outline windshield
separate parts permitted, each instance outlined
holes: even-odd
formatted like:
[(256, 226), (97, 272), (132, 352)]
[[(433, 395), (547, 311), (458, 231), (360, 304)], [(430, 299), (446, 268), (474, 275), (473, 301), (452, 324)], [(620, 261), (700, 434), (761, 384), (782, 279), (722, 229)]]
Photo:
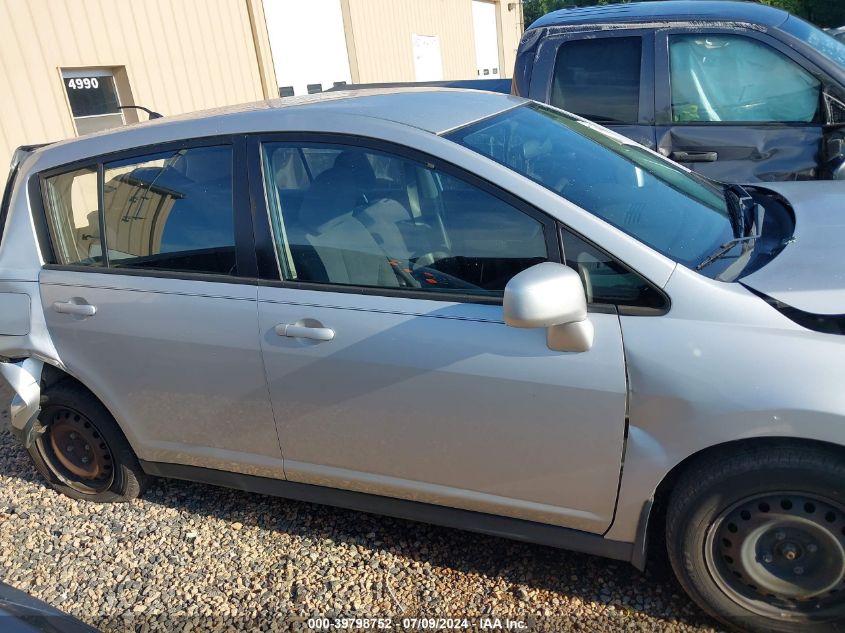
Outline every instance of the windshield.
[(780, 28), (798, 39), (811, 46), (833, 62), (845, 68), (845, 44), (824, 31), (795, 16), (790, 16)]
[[(693, 268), (722, 244), (735, 237), (723, 188), (628, 140), (587, 121), (540, 104), (527, 104), (452, 132), (447, 137), (502, 164), (535, 181), (676, 261)], [(721, 271), (721, 267), (716, 266), (701, 272), (715, 276)]]

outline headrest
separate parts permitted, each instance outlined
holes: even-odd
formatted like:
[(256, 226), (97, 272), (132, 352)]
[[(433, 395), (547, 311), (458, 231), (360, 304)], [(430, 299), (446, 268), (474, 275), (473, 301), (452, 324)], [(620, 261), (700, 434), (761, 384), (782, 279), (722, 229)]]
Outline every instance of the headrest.
[(359, 196), (359, 190), (355, 187), (352, 173), (347, 170), (333, 167), (318, 176), (314, 181), (303, 199), (299, 212), (300, 223), (311, 231), (316, 231), (326, 223), (353, 212)]
[(334, 169), (347, 171), (362, 193), (375, 185), (376, 179), (375, 173), (372, 166), (365, 153), (361, 150), (345, 150), (336, 157), (333, 167)]

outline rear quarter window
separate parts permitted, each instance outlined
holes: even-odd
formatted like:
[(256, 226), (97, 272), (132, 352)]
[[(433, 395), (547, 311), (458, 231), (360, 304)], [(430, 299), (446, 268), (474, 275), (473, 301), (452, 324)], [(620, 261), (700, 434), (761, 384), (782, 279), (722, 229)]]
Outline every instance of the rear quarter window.
[(53, 247), (58, 263), (66, 265), (103, 266), (103, 251), (100, 236), (98, 205), (97, 171), (95, 165), (43, 178), (42, 187), (46, 213), (53, 243)]

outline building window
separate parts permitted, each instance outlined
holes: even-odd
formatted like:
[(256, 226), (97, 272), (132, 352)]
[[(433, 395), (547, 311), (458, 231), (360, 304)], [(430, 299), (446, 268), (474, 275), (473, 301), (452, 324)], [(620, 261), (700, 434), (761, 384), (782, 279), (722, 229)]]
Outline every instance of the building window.
[(286, 97), (294, 96), (294, 86), (279, 86), (279, 96), (283, 98)]
[(120, 108), (120, 101), (113, 73), (110, 69), (95, 68), (62, 70), (62, 79), (78, 135), (81, 135), (125, 125), (125, 119)]
[(322, 89), (322, 84), (317, 83), (315, 84), (307, 84), (307, 90), (308, 94), (313, 94), (322, 92), (323, 88)]

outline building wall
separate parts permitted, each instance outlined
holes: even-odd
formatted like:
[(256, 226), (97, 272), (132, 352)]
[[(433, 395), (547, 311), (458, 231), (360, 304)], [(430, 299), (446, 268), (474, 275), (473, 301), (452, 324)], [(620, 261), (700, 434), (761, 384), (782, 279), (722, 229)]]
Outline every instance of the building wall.
[[(0, 111), (0, 171), (4, 171), (15, 146), (72, 137), (76, 133), (60, 69), (99, 67), (119, 69), (115, 74), (122, 103), (145, 105), (166, 115), (261, 99), (277, 94), (261, 4), (259, 0), (0, 0)], [(137, 113), (126, 111), (126, 122), (138, 120)]]
[[(439, 36), (444, 80), (476, 78), (476, 64), (471, 0), (344, 0), (346, 7), (346, 34), (353, 82), (362, 83), (401, 82), (416, 81), (411, 35)], [(499, 22), (501, 76), (509, 78), (512, 74), (520, 34), (520, 2), (496, 0)]]
[(516, 2), (512, 0), (502, 0), (496, 3), (499, 20), (500, 44), (500, 59), (502, 63), (502, 77), (512, 79), (519, 43), (525, 29), (522, 5), (522, 1)]

